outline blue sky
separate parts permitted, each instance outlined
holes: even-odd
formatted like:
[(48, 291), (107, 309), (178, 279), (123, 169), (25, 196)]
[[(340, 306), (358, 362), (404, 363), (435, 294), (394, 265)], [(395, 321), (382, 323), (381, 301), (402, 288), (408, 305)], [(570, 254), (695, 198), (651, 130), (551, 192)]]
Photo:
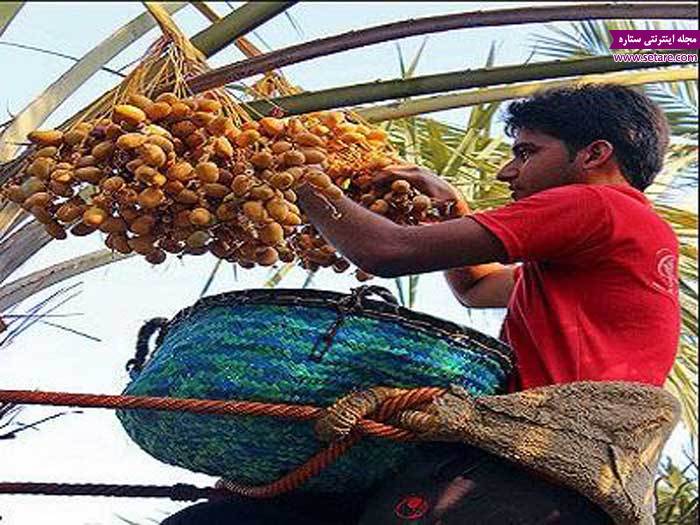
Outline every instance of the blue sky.
[[(128, 380), (123, 365), (131, 356), (136, 333), (143, 321), (156, 316), (171, 316), (196, 300), (216, 261), (206, 257), (172, 261), (155, 268), (138, 258), (93, 271), (80, 279), (82, 293), (63, 310), (85, 314), (70, 321), (70, 326), (101, 338), (100, 344), (38, 324), (0, 354), (0, 387), (104, 393), (120, 392)], [(22, 481), (53, 481), (167, 484), (180, 481), (209, 486), (215, 479), (158, 463), (129, 441), (111, 412), (94, 410), (69, 415), (46, 424), (39, 432), (23, 432), (17, 440), (1, 442), (0, 479)], [(52, 49), (78, 58), (145, 9), (139, 2), (62, 3), (33, 1), (25, 6), (0, 40)], [(256, 32), (272, 49), (373, 25), (417, 17), (533, 3), (423, 2), (301, 2), (289, 10), (304, 32), (300, 37), (283, 15), (265, 24)], [(118, 524), (117, 514), (144, 523), (182, 506), (162, 500), (115, 500), (99, 498), (0, 497), (2, 524), (27, 525), (44, 522), (50, 514), (53, 524)], [(430, 36), (417, 74), (428, 74), (483, 66), (492, 40), (498, 42), (497, 64), (520, 64), (530, 55), (529, 41), (543, 26), (525, 26), (454, 31)], [(305, 88), (317, 89), (399, 76), (396, 43), (385, 43), (284, 68), (289, 80)], [(0, 97), (0, 111), (16, 113), (72, 65), (71, 61), (0, 45), (0, 70), (6, 72)], [(502, 312), (468, 312), (453, 299), (440, 275), (433, 274), (422, 277), (416, 309), (468, 325), (494, 335), (498, 332)], [(17, 277), (54, 263), (102, 247), (99, 238), (73, 239), (51, 244), (17, 272)], [(118, 77), (100, 71), (51, 117), (47, 125), (59, 123), (119, 81)], [(268, 275), (268, 270), (240, 271), (237, 282), (230, 268), (224, 268), (218, 275), (209, 294), (260, 286)], [(174, 19), (190, 37), (209, 24), (191, 5), (178, 13)], [(155, 29), (108, 64), (116, 69), (139, 57), (158, 34)], [(357, 284), (353, 278), (332, 273), (319, 276), (315, 281), (318, 288), (346, 291)], [(242, 58), (233, 46), (209, 60), (214, 67)], [(465, 124), (467, 110), (454, 110), (433, 115), (450, 123)], [(399, 42), (406, 57), (413, 57), (424, 39), (416, 36)], [(21, 417), (25, 422), (55, 413), (57, 409), (27, 408)], [(286, 287), (300, 287), (306, 274), (296, 270), (282, 283)], [(223, 2), (210, 4), (222, 15), (230, 11)], [(672, 448), (677, 452), (683, 437), (679, 435)], [(266, 49), (255, 35), (251, 41)]]

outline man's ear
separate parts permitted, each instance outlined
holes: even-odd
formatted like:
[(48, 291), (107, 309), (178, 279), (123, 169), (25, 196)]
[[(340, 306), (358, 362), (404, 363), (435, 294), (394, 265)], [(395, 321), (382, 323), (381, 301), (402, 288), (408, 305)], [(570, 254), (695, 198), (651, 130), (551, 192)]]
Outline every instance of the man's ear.
[(600, 168), (613, 159), (615, 151), (614, 152), (614, 147), (610, 142), (601, 139), (591, 143), (578, 153), (581, 155), (581, 165), (583, 169), (598, 169)]

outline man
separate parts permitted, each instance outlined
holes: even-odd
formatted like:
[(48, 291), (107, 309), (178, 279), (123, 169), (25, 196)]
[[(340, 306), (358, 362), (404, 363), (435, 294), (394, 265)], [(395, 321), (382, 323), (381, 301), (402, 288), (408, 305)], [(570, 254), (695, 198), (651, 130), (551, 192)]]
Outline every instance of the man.
[[(662, 386), (674, 362), (680, 331), (677, 273), (678, 245), (672, 229), (656, 214), (643, 194), (661, 168), (668, 141), (668, 127), (662, 112), (647, 97), (632, 89), (611, 84), (551, 91), (509, 105), (505, 121), (507, 133), (514, 137), (513, 158), (496, 177), (509, 185), (515, 202), (502, 208), (438, 224), (400, 227), (346, 199), (336, 205), (341, 218), (333, 219), (310, 187), (299, 190), (300, 203), (310, 220), (341, 253), (365, 271), (385, 278), (445, 269), (450, 288), (463, 305), (474, 307), (509, 307), (502, 334), (516, 354), (517, 368), (510, 390), (587, 380), (597, 381), (620, 380)], [(388, 482), (370, 503), (363, 523), (440, 523), (444, 525), (488, 523), (603, 523), (608, 520), (584, 499), (477, 451), (443, 446), (425, 456), (427, 460)], [(436, 200), (459, 199), (459, 194), (445, 182), (416, 166), (389, 166), (377, 181), (404, 179)], [(399, 521), (406, 496), (423, 492), (427, 508), (418, 521)], [(438, 458), (449, 472), (440, 479)], [(451, 501), (447, 511), (437, 503)]]
[[(672, 366), (679, 338), (680, 324), (677, 278), (678, 243), (671, 229), (654, 211), (643, 194), (661, 168), (668, 141), (668, 127), (662, 112), (646, 96), (624, 86), (602, 85), (545, 92), (509, 105), (505, 120), (507, 133), (514, 138), (513, 158), (496, 177), (509, 185), (515, 202), (496, 210), (439, 223), (414, 226), (398, 225), (344, 198), (334, 204), (341, 218), (332, 215), (323, 201), (307, 184), (298, 189), (299, 203), (311, 222), (338, 251), (364, 271), (384, 278), (443, 270), (453, 294), (467, 307), (508, 307), (502, 334), (515, 352), (518, 367), (510, 386), (512, 391), (568, 382), (621, 380), (662, 386)], [(603, 512), (579, 495), (485, 453), (463, 446), (437, 443), (424, 447), (425, 458), (376, 489), (359, 524), (505, 525), (511, 523), (609, 524)], [(403, 178), (437, 201), (460, 199), (457, 191), (436, 176), (417, 166), (395, 165), (378, 174), (379, 185)], [(307, 523), (335, 523), (308, 512)]]
[[(476, 307), (509, 307), (503, 333), (518, 358), (518, 389), (582, 380), (623, 380), (662, 385), (672, 365), (679, 337), (679, 314), (676, 277), (678, 248), (674, 232), (654, 211), (642, 192), (660, 171), (668, 139), (667, 125), (661, 111), (644, 95), (622, 86), (590, 86), (578, 89), (552, 91), (510, 105), (506, 121), (508, 133), (514, 136), (513, 157), (496, 178), (509, 184), (515, 202), (500, 209), (442, 223), (417, 226), (399, 226), (345, 199), (336, 206), (342, 218), (334, 219), (309, 187), (299, 189), (300, 202), (309, 219), (334, 247), (363, 270), (384, 278), (446, 269), (451, 290), (464, 305)], [(378, 177), (382, 183), (404, 178), (439, 201), (459, 198), (459, 194), (446, 183), (419, 167), (390, 166)], [(523, 262), (521, 267), (482, 263), (510, 263)], [(639, 341), (645, 341), (645, 350), (639, 349)]]

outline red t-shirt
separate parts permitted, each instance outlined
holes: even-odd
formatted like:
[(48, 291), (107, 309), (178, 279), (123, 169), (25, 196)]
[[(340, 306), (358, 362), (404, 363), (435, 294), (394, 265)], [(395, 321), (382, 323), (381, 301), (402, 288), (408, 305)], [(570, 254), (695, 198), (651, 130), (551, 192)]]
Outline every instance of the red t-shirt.
[(575, 184), (546, 190), (496, 210), (476, 214), (472, 217), (501, 240), (512, 262), (524, 262), (516, 271), (514, 288), (501, 336), (512, 346), (516, 355), (518, 376), (511, 385), (513, 390), (584, 380), (600, 381), (617, 380), (640, 382), (659, 386), (663, 384), (674, 362), (680, 336), (680, 314), (678, 292), (678, 243), (672, 228), (656, 214), (643, 194), (628, 185), (591, 185)]

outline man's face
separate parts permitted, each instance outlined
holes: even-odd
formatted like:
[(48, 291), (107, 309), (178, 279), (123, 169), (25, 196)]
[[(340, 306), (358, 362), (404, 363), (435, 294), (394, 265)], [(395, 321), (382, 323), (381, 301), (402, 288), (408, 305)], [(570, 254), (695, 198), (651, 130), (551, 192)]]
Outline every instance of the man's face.
[(540, 132), (526, 129), (522, 129), (517, 132), (512, 149), (514, 158), (500, 170), (497, 176), (498, 180), (508, 183), (512, 192), (513, 199), (518, 200), (547, 189), (579, 182), (579, 170), (576, 164), (576, 159), (571, 162), (568, 150), (562, 141), (551, 136)]

